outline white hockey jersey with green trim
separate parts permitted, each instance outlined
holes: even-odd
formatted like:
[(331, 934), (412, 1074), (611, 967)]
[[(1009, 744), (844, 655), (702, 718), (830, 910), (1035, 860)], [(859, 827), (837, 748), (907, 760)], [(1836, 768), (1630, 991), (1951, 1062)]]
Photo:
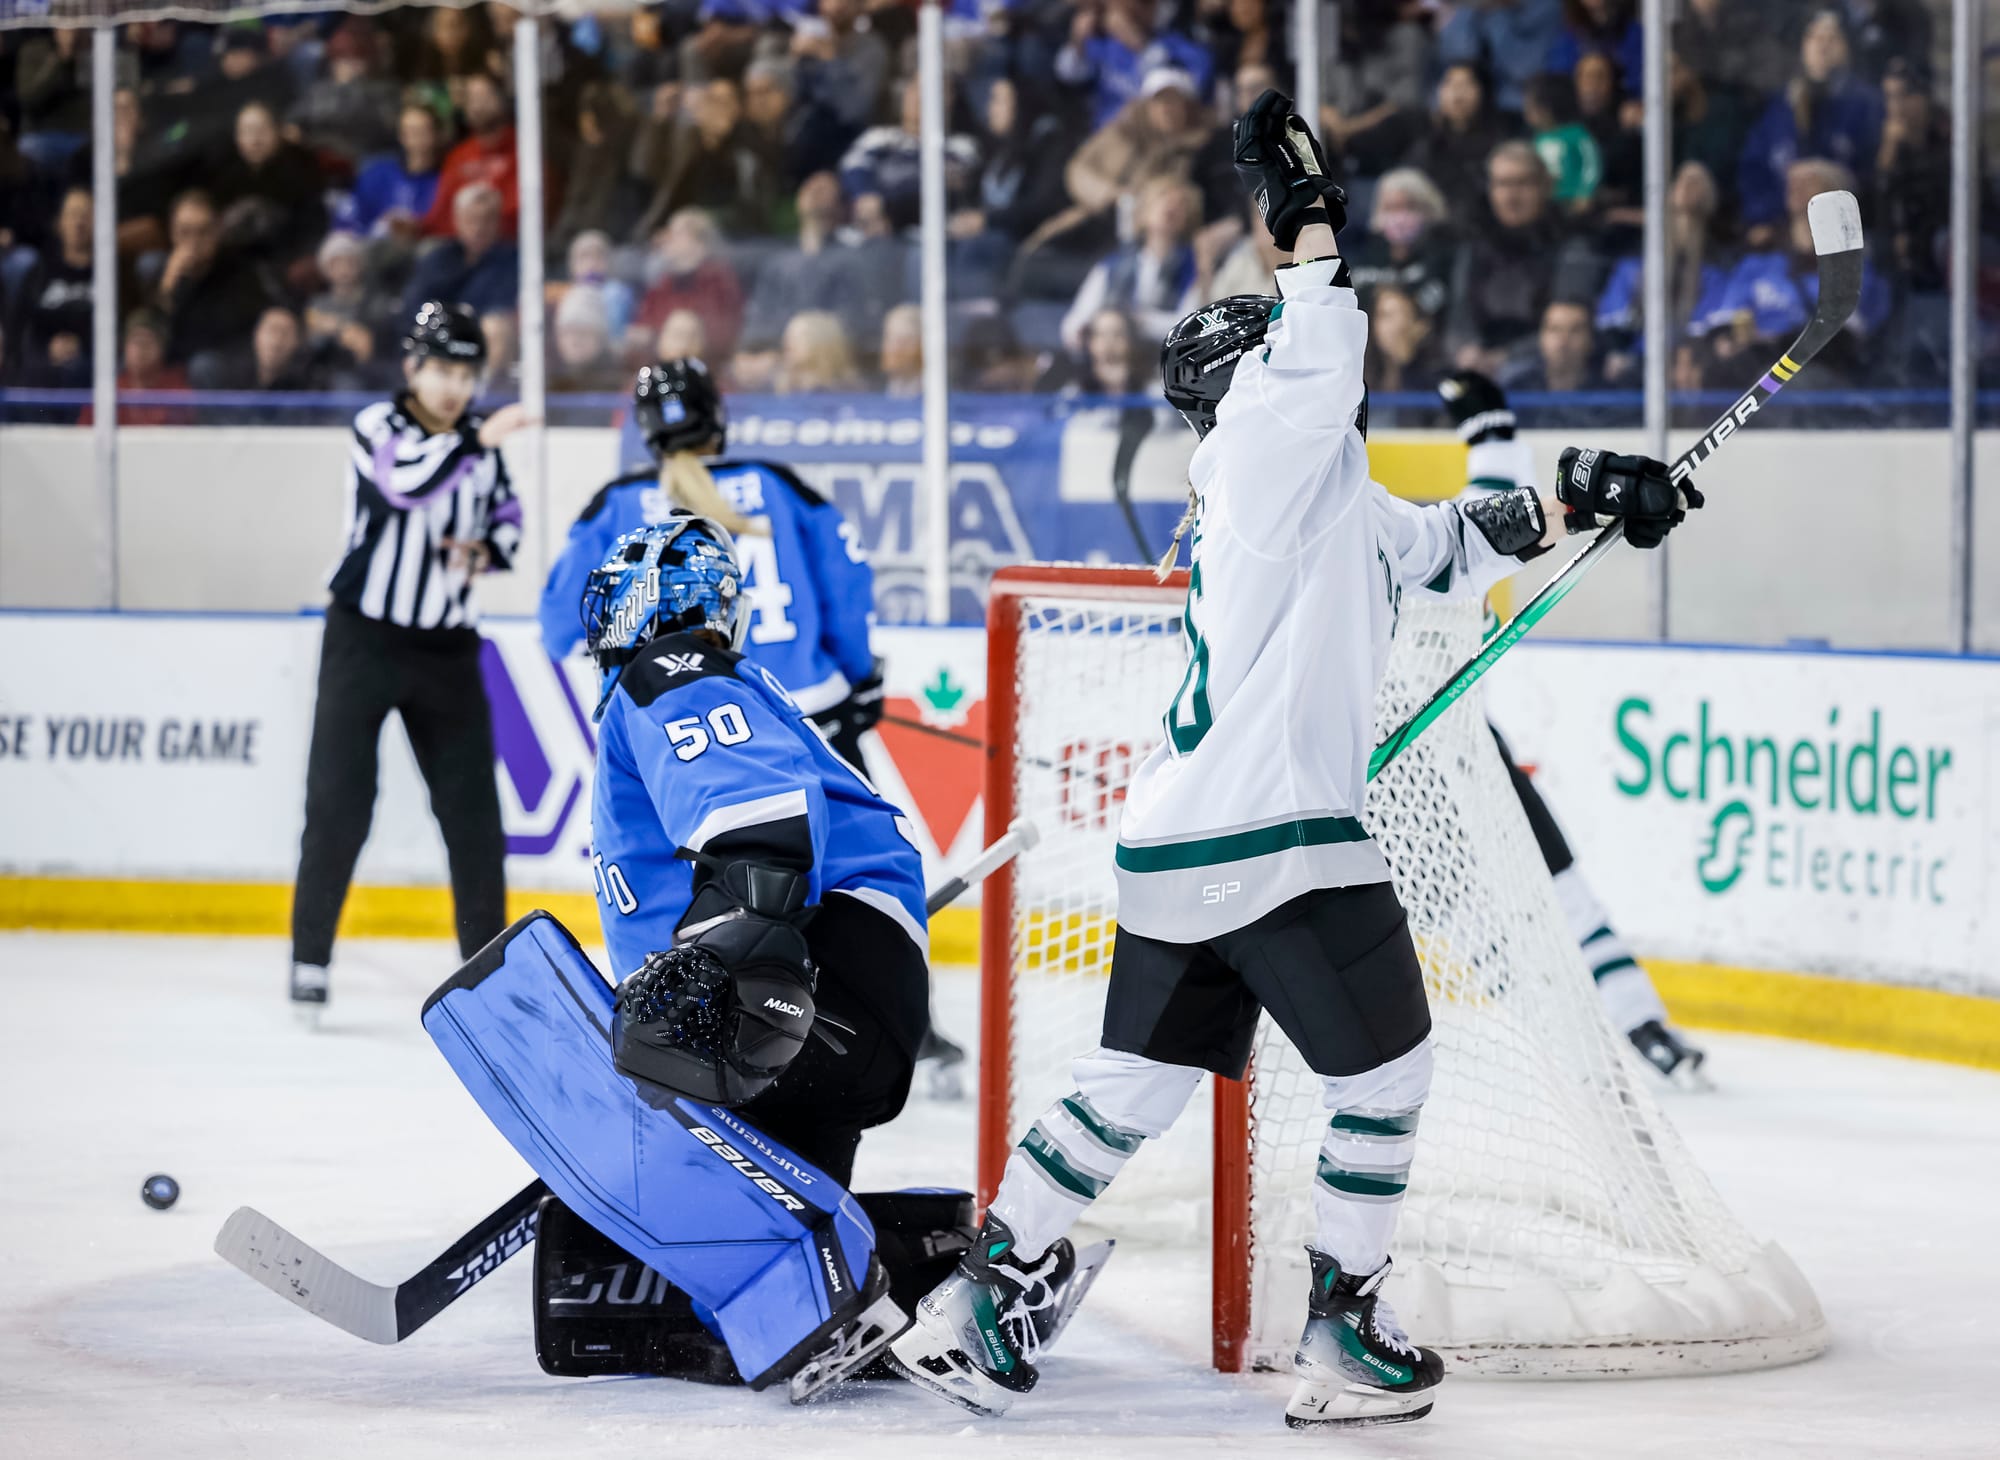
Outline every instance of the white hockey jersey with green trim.
[(1264, 347), (1244, 356), (1189, 469), (1198, 504), (1184, 626), (1190, 662), (1164, 718), (1165, 738), (1138, 768), (1124, 804), (1116, 856), (1121, 927), (1172, 943), (1195, 943), (1239, 928), (1309, 889), (1386, 881), (1386, 861), (1361, 822), (1376, 688), (1385, 669), (1404, 591), (1476, 595), (1522, 566), (1497, 552), (1451, 502), (1421, 506), (1396, 498), (1369, 477), (1365, 444), (1356, 426), (1368, 323), (1351, 289), (1334, 284), (1338, 260), (1316, 260), (1277, 270), (1281, 296)]

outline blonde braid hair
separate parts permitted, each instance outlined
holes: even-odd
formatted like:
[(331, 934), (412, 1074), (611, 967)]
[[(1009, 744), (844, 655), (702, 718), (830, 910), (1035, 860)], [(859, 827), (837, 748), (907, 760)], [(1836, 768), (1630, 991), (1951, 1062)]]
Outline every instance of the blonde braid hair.
[(1167, 549), (1154, 568), (1156, 579), (1163, 583), (1170, 577), (1176, 566), (1181, 540), (1194, 528), (1198, 510), (1198, 497), (1195, 489), (1190, 481), (1185, 509), (1175, 528)]
[(711, 473), (700, 457), (689, 451), (676, 451), (662, 459), (659, 481), (670, 501), (688, 511), (716, 522), (733, 536), (768, 533), (768, 527), (745, 518), (717, 487)]

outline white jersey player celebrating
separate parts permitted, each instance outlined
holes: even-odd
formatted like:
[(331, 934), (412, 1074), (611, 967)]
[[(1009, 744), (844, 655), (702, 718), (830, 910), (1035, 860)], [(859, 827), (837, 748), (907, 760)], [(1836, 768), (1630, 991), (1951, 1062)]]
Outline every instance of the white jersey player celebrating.
[(1189, 668), (1164, 718), (1165, 738), (1138, 769), (1124, 806), (1116, 857), (1120, 906), (1101, 1046), (1074, 1062), (1075, 1089), (1051, 1106), (1018, 1143), (979, 1237), (948, 1280), (919, 1302), (915, 1325), (891, 1347), (897, 1367), (917, 1384), (979, 1413), (999, 1413), (1037, 1381), (1038, 1314), (1063, 1303), (1068, 1230), (1143, 1144), (1176, 1121), (1205, 1070), (1241, 1077), (1260, 1011), (1267, 1009), (1319, 1077), (1330, 1116), (1315, 1175), (1309, 1318), (1295, 1360), (1299, 1383), (1285, 1415), (1292, 1426), (1385, 1423), (1422, 1417), (1443, 1374), (1440, 1357), (1409, 1342), (1379, 1294), (1433, 1064), (1422, 970), (1383, 855), (1360, 821), (1375, 699), (1404, 593), (1478, 594), (1571, 532), (1620, 516), (1634, 545), (1655, 546), (1700, 495), (1678, 495), (1658, 461), (1565, 450), (1552, 498), (1526, 488), (1422, 507), (1396, 499), (1368, 477), (1362, 363), (1368, 328), (1335, 245), (1346, 202), (1289, 98), (1268, 91), (1235, 126), (1235, 158), (1277, 246), (1295, 259), (1277, 272), (1280, 298), (1228, 298), (1180, 322), (1162, 348), (1166, 394), (1203, 439), (1191, 462), (1192, 573), (1185, 617)]

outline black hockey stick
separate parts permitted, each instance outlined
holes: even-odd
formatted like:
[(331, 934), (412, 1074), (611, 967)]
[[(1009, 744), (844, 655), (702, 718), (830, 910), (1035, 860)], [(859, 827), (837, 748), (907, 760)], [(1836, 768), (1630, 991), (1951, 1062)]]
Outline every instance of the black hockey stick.
[[(1827, 192), (1809, 202), (1809, 221), (1817, 255), (1819, 288), (1815, 313), (1798, 338), (1751, 389), (1745, 392), (1671, 468), (1673, 482), (1681, 482), (1703, 466), (1843, 328), (1860, 300), (1863, 271), (1863, 237), (1856, 200), (1849, 192)], [(1470, 659), (1461, 665), (1409, 719), (1377, 746), (1370, 759), (1367, 778), (1373, 779), (1465, 694), (1500, 658), (1563, 599), (1592, 567), (1623, 538), (1623, 522), (1613, 521)]]
[(1132, 498), (1132, 475), (1139, 449), (1154, 427), (1154, 412), (1149, 408), (1129, 408), (1120, 412), (1118, 441), (1112, 469), (1112, 491), (1134, 540), (1141, 564), (1152, 564), (1157, 558), (1145, 534)]
[[(333, 1261), (254, 1208), (240, 1207), (226, 1220), (214, 1242), (214, 1252), (257, 1282), (308, 1312), (362, 1339), (385, 1345), (403, 1341), (535, 1239), (539, 1204), (550, 1189), (537, 1177), (408, 1280), (393, 1287), (369, 1282)], [(926, 898), (926, 914), (934, 914), (1038, 841), (1037, 827), (1023, 817), (960, 873), (951, 877)]]
[(228, 1218), (214, 1241), (215, 1252), (254, 1280), (308, 1312), (356, 1336), (381, 1345), (403, 1341), (534, 1239), (540, 1199), (550, 1190), (538, 1177), (410, 1278), (393, 1287), (368, 1282), (328, 1258), (252, 1207), (241, 1207)]

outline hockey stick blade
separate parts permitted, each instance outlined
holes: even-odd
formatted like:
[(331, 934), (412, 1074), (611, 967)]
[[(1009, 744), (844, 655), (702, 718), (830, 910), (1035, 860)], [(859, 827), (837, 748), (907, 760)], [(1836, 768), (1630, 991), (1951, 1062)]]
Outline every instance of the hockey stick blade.
[(408, 1337), (534, 1239), (538, 1204), (549, 1188), (537, 1178), (412, 1277), (395, 1288), (369, 1282), (336, 1263), (274, 1221), (250, 1207), (239, 1208), (226, 1221), (215, 1239), (214, 1251), (253, 1280), (316, 1317), (358, 1337), (377, 1344), (395, 1344)]
[[(1792, 345), (1670, 468), (1671, 479), (1677, 485), (1702, 467), (1843, 329), (1859, 303), (1863, 279), (1864, 240), (1857, 202), (1851, 193), (1836, 190), (1815, 196), (1808, 204), (1808, 219), (1818, 259), (1818, 295), (1814, 315)], [(1623, 522), (1614, 521), (1582, 552), (1576, 555), (1499, 631), (1449, 677), (1419, 709), (1375, 748), (1366, 773), (1371, 781), (1453, 705), (1517, 642), (1556, 606), (1623, 536)]]
[(934, 914), (955, 901), (968, 890), (1008, 864), (1017, 856), (1037, 844), (1040, 834), (1033, 822), (1024, 816), (1013, 821), (1006, 832), (989, 846), (961, 873), (952, 876), (926, 898), (926, 914)]

